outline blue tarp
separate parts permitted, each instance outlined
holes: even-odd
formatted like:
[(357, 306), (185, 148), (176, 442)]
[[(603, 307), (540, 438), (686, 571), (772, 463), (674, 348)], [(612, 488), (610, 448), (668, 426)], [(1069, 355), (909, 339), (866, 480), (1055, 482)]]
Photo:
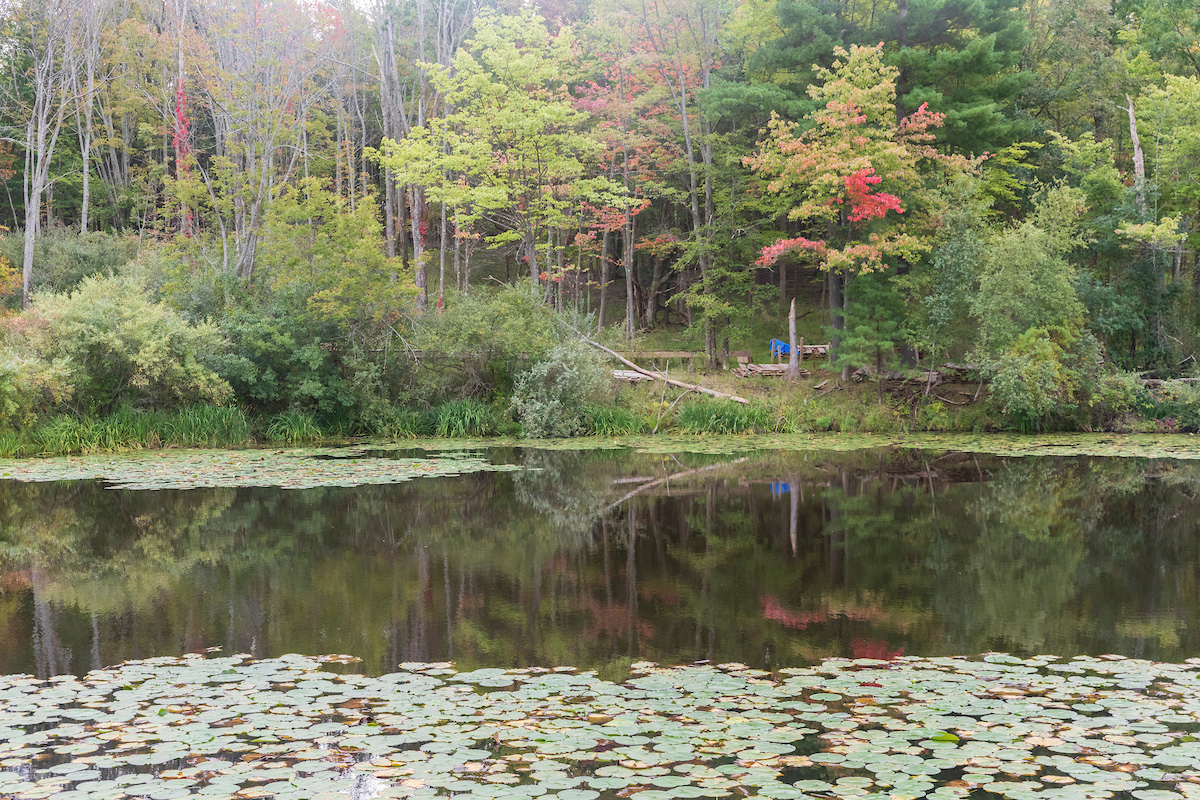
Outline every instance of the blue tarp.
[(769, 350), (772, 357), (790, 356), (790, 348), (789, 344), (778, 339), (773, 338), (769, 342)]

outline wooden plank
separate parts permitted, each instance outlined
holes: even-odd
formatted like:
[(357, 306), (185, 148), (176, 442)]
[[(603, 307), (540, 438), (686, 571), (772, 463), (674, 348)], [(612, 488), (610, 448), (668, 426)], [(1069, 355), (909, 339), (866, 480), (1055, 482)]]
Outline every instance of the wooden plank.
[[(785, 375), (787, 370), (788, 364), (748, 364), (731, 371), (737, 377), (754, 377), (758, 376), (771, 377), (781, 377)], [(807, 370), (801, 369), (800, 376), (807, 376), (810, 374)]]
[(704, 353), (696, 353), (689, 351), (636, 351), (622, 354), (625, 357), (633, 360), (640, 359), (693, 359), (699, 357), (704, 357)]
[(644, 381), (653, 381), (654, 378), (639, 372), (631, 370), (613, 370), (612, 372), (615, 379), (634, 383)]

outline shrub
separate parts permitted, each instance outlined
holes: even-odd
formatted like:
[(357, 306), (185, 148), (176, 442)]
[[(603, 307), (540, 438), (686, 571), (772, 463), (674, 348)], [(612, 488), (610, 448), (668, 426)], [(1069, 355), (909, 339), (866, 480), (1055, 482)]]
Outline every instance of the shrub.
[(1148, 410), (1150, 403), (1149, 394), (1135, 374), (1108, 374), (1099, 378), (1092, 389), (1088, 404), (1089, 408), (1090, 427), (1094, 430), (1109, 430), (1131, 416)]
[(425, 317), (417, 327), (415, 345), (422, 353), (417, 391), (422, 398), (483, 397), (510, 394), (519, 374), (531, 364), (543, 361), (561, 338), (554, 311), (525, 287), (505, 287), (494, 292), (476, 291), (469, 295), (451, 295), (445, 313)]
[(605, 383), (605, 370), (596, 352), (577, 339), (559, 344), (551, 350), (544, 359), (519, 376), (513, 391), (512, 406), (525, 434), (531, 438), (570, 437), (585, 433), (588, 427), (587, 402)]
[[(109, 274), (116, 271), (137, 255), (138, 237), (94, 231), (81, 235), (74, 231), (54, 230), (35, 237), (34, 256), (37, 267), (34, 273), (33, 289), (35, 293), (56, 292), (68, 292), (76, 288), (85, 278)], [(23, 263), (24, 243), (23, 233), (15, 232), (0, 239), (0, 254), (17, 267)], [(14, 301), (20, 304), (19, 292)]]
[(138, 281), (129, 277), (86, 278), (72, 294), (39, 294), (32, 307), (9, 324), (9, 348), (27, 349), (48, 364), (61, 363), (69, 370), (69, 382), (77, 413), (107, 412), (121, 404), (152, 408), (165, 408), (198, 402), (220, 403), (229, 397), (231, 387), (206, 365), (226, 346), (216, 327), (207, 323), (192, 325), (164, 304), (150, 302)]
[(936, 431), (943, 432), (949, 430), (952, 424), (953, 420), (944, 403), (938, 400), (934, 400), (930, 402), (926, 402), (919, 406), (916, 417), (916, 425), (919, 430), (926, 431)]
[(1187, 383), (1168, 381), (1153, 391), (1144, 389), (1146, 398), (1145, 409), (1147, 416), (1161, 423), (1168, 419), (1173, 421), (1166, 425), (1158, 424), (1159, 430), (1200, 431), (1200, 387)]
[(70, 375), (65, 360), (60, 359), (53, 362), (48, 362), (36, 356), (23, 356), (11, 349), (0, 350), (0, 424), (11, 425), (26, 425), (34, 422), (39, 414), (69, 400), (71, 392)]
[(1014, 419), (1021, 430), (1036, 430), (1044, 427), (1052, 417), (1077, 410), (1082, 376), (1072, 363), (1076, 360), (1068, 350), (1074, 342), (1068, 332), (1058, 328), (1033, 327), (1025, 331), (1000, 356), (991, 367), (991, 398), (1008, 415)]

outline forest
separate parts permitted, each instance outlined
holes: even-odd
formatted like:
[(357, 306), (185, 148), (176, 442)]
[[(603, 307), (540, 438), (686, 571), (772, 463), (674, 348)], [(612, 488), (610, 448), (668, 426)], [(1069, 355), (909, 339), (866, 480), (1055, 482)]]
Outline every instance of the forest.
[[(547, 0), (536, 6), (503, 0), (14, 0), (1, 10), (4, 72), (0, 80), (0, 255), (0, 455), (262, 438), (296, 442), (326, 434), (563, 436), (647, 430), (1064, 429), (1170, 432), (1200, 430), (1200, 262), (1200, 5), (1182, 0)], [(708, 380), (754, 397), (746, 407), (613, 388), (609, 364), (583, 342), (588, 336), (621, 350), (687, 348), (704, 351)], [(785, 335), (792, 298), (807, 342), (831, 343), (825, 383), (745, 388), (722, 371), (732, 347), (764, 359), (766, 338)], [(979, 402), (953, 401), (930, 391), (884, 394), (884, 376), (923, 374), (958, 363)], [(871, 386), (849, 409), (855, 376)]]

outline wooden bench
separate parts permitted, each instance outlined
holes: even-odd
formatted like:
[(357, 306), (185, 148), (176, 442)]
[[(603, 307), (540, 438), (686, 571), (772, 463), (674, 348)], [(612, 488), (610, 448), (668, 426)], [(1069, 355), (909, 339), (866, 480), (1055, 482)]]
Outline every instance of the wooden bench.
[(739, 366), (744, 366), (751, 363), (752, 357), (750, 351), (743, 350), (729, 351), (729, 357), (735, 359)]

